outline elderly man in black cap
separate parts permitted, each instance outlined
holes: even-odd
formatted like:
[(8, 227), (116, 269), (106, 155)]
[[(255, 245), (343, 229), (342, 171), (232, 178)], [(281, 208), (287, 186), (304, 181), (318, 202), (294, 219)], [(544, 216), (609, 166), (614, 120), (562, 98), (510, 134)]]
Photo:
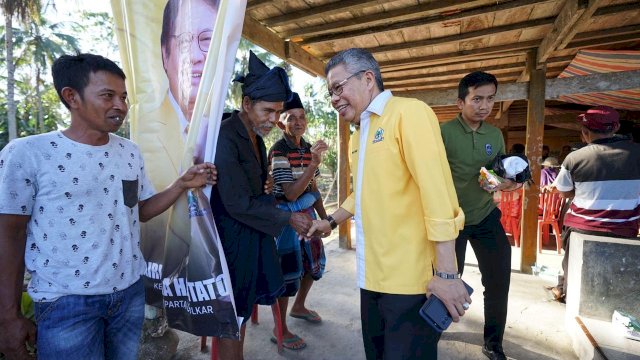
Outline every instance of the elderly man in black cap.
[[(307, 213), (315, 219), (314, 208), (322, 219), (327, 217), (315, 179), (321, 175), (318, 168), (322, 161), (322, 155), (329, 148), (322, 139), (311, 145), (303, 137), (307, 128), (306, 114), (298, 94), (294, 92), (292, 98), (284, 104), (283, 112), (277, 125), (283, 130), (283, 137), (272, 146), (269, 156), (274, 182), (273, 192), (280, 208), (287, 211)], [(289, 315), (316, 324), (322, 322), (320, 317), (316, 312), (305, 308), (305, 300), (314, 280), (320, 279), (324, 271), (325, 257), (322, 241), (319, 237), (312, 237), (308, 240), (300, 240), (294, 229), (287, 226), (277, 238), (276, 241), (285, 283), (285, 291), (278, 300), (280, 308), (284, 343), (284, 347), (293, 350), (303, 349), (307, 345), (303, 339), (289, 331), (286, 320), (289, 297), (297, 296)], [(277, 339), (272, 336), (272, 343)]]
[(220, 339), (219, 355), (221, 359), (243, 360), (243, 344), (246, 322), (249, 318), (254, 304), (273, 304), (284, 291), (283, 278), (275, 245), (274, 239), (288, 223), (299, 233), (305, 234), (311, 224), (311, 217), (304, 213), (293, 213), (276, 208), (273, 196), (264, 192), (264, 185), (268, 176), (268, 163), (266, 150), (262, 137), (267, 135), (275, 125), (283, 108), (283, 103), (291, 98), (291, 92), (286, 72), (280, 66), (270, 69), (251, 52), (248, 74), (235, 80), (242, 83), (243, 98), (240, 111), (235, 111), (223, 121), (220, 128), (215, 161), (218, 171), (225, 179), (212, 188), (211, 205), (230, 273), (237, 315), (243, 318), (240, 340)]

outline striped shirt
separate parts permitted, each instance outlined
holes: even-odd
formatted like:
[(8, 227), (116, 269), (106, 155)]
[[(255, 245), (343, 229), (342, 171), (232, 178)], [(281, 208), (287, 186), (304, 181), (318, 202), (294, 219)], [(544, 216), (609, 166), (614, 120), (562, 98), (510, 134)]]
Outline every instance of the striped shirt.
[(575, 196), (564, 220), (564, 225), (581, 230), (604, 232), (624, 237), (637, 237), (640, 224), (640, 146), (622, 138), (614, 137), (594, 141), (587, 146), (568, 155), (564, 161), (555, 183), (558, 190), (564, 192), (575, 190)]
[[(294, 182), (301, 177), (305, 170), (310, 165), (312, 158), (311, 149), (311, 145), (301, 138), (300, 147), (297, 146), (285, 136), (277, 142), (270, 148), (269, 156), (274, 182), (273, 193), (277, 200), (286, 200), (282, 185), (286, 183)], [(311, 181), (305, 190), (305, 192), (311, 191)], [(320, 176), (319, 169), (316, 169), (314, 178)]]

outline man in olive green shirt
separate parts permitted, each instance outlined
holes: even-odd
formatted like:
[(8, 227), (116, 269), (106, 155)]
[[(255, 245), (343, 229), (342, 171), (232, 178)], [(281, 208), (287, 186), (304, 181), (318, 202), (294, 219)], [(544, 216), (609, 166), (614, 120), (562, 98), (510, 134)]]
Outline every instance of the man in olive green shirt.
[[(460, 81), (457, 104), (461, 112), (456, 118), (441, 125), (441, 132), (460, 205), (466, 215), (465, 226), (456, 240), (456, 253), (459, 273), (463, 272), (467, 242), (470, 240), (482, 275), (482, 283), (485, 289), (484, 296), (485, 320), (483, 353), (491, 359), (506, 359), (502, 347), (502, 342), (506, 321), (511, 262), (511, 248), (500, 222), (501, 214), (493, 201), (492, 194), (481, 188), (478, 181), (479, 171), (482, 166), (489, 168), (495, 157), (505, 153), (505, 144), (500, 130), (484, 122), (492, 110), (497, 89), (497, 80), (493, 75), (482, 72), (474, 72), (467, 75)], [(499, 186), (498, 190), (511, 190), (515, 185), (508, 181)]]

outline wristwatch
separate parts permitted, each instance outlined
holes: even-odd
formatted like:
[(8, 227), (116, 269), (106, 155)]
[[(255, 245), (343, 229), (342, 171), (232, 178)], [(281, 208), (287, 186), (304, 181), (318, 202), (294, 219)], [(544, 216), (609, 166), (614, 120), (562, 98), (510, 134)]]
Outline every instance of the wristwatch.
[(446, 279), (460, 279), (461, 277), (462, 276), (458, 273), (454, 273), (456, 274), (450, 273), (440, 272), (436, 270), (435, 273), (435, 275), (441, 278)]
[(334, 218), (330, 215), (328, 215), (325, 220), (327, 220), (329, 223), (332, 230), (336, 228), (338, 225)]

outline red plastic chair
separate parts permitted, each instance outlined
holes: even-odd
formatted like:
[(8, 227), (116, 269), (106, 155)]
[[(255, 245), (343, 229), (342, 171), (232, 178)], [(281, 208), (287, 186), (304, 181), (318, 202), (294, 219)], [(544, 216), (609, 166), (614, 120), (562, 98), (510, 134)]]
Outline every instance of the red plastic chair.
[[(279, 355), (283, 353), (283, 338), (281, 318), (280, 309), (276, 300), (276, 302), (271, 305), (273, 315), (276, 328), (277, 347)], [(218, 360), (218, 337), (212, 337), (211, 342), (211, 360)], [(251, 320), (252, 324), (257, 325), (259, 324), (258, 319), (258, 305), (254, 304), (251, 316)], [(206, 337), (204, 335), (201, 339), (201, 352), (204, 352), (206, 348)]]
[(523, 190), (516, 190), (514, 191), (500, 192), (500, 201), (498, 206), (502, 214), (500, 221), (506, 233), (512, 235), (516, 247), (520, 247), (521, 224), (522, 204)]
[(549, 228), (551, 227), (555, 236), (557, 251), (559, 255), (561, 252), (562, 242), (559, 219), (560, 218), (560, 214), (564, 200), (557, 191), (545, 192), (541, 192), (540, 199), (542, 206), (542, 216), (538, 221), (538, 250), (540, 254), (542, 251), (542, 243), (548, 243), (549, 239)]

